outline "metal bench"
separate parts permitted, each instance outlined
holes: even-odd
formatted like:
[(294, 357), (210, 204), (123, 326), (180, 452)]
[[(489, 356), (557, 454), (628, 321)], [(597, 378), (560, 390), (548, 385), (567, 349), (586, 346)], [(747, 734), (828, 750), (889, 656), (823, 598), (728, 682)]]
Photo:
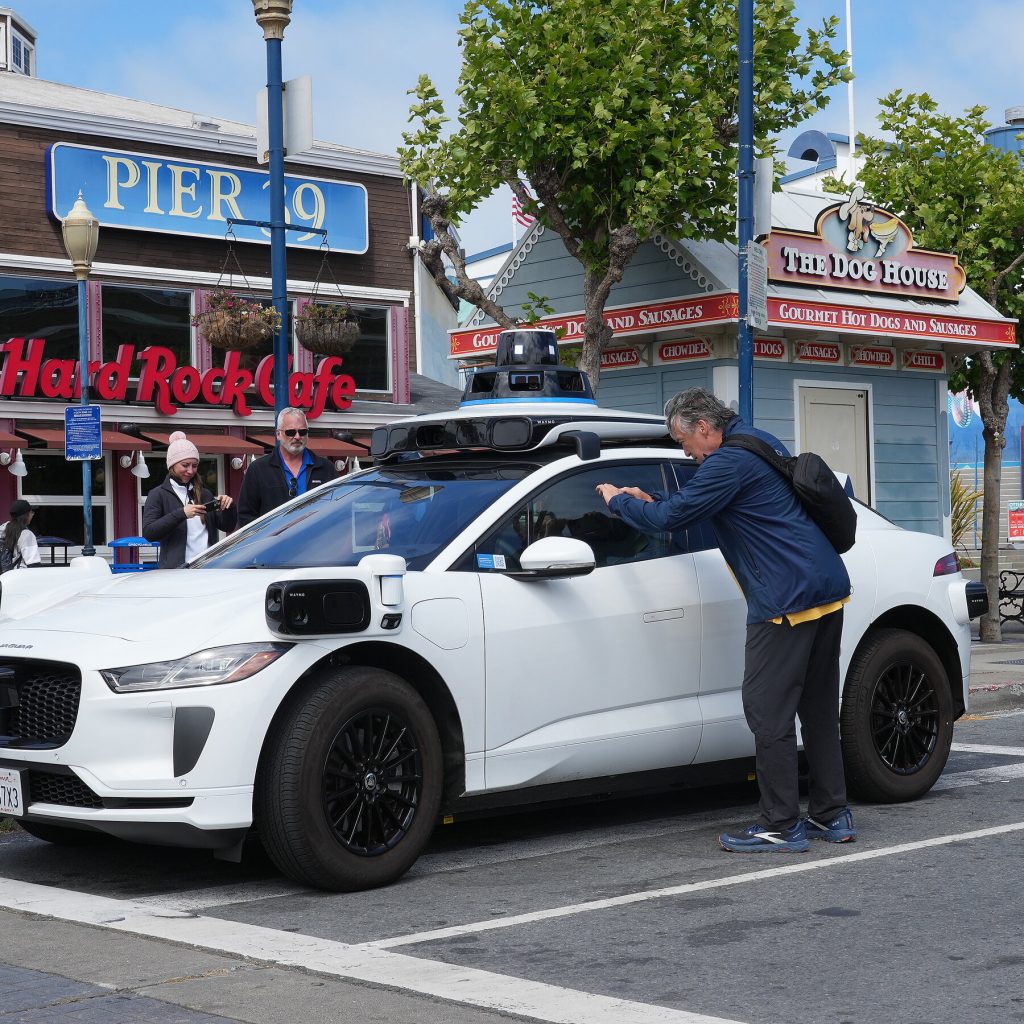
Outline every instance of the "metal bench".
[(999, 601), (1001, 622), (1014, 621), (1024, 625), (1024, 572), (1006, 569), (999, 572)]

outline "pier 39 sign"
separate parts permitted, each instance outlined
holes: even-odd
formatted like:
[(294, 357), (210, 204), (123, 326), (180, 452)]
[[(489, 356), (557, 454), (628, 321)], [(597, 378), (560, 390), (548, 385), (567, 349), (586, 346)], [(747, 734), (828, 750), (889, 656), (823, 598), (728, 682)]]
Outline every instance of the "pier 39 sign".
[[(224, 238), (228, 219), (269, 220), (269, 173), (179, 158), (56, 143), (47, 151), (47, 210), (58, 221), (67, 215), (81, 190), (86, 203), (101, 225), (117, 228), (215, 238)], [(285, 216), (288, 223), (326, 230), (329, 250), (361, 255), (368, 250), (368, 206), (366, 189), (362, 184), (285, 175)], [(268, 229), (234, 224), (232, 230), (239, 241), (269, 244)], [(319, 249), (322, 236), (314, 232), (287, 231), (287, 245)]]
[(847, 201), (826, 208), (817, 216), (814, 232), (772, 230), (766, 240), (770, 280), (779, 283), (808, 285), (952, 302), (957, 302), (966, 284), (966, 276), (955, 255), (915, 249), (910, 231), (899, 218), (864, 201), (863, 189), (856, 185)]

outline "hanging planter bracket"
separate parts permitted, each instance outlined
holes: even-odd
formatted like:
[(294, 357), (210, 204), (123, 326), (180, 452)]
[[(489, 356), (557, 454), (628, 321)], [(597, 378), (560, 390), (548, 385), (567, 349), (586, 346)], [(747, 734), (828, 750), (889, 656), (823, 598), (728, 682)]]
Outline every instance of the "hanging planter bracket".
[[(235, 225), (240, 225), (258, 227), (270, 230), (272, 226), (271, 222), (267, 221), (232, 218), (226, 218), (229, 228)], [(284, 230), (300, 231), (304, 233), (313, 233), (321, 235), (325, 241), (329, 233), (324, 229), (319, 229), (302, 225), (283, 224)]]

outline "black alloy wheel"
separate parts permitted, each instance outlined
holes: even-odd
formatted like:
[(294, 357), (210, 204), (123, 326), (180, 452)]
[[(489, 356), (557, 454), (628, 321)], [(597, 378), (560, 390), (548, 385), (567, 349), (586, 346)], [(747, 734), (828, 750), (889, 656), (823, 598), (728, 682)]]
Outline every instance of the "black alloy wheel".
[(876, 751), (882, 762), (897, 775), (911, 775), (921, 770), (935, 751), (939, 734), (939, 700), (926, 672), (917, 664), (911, 661), (893, 664), (877, 680), (871, 700), (871, 729)]
[(361, 856), (377, 856), (396, 846), (407, 834), (422, 800), (423, 773), (421, 752), (410, 723), (397, 711), (374, 706), (352, 717), (342, 725), (330, 748), (322, 774), (322, 795), (323, 811), (341, 845), (351, 853)]
[(368, 889), (395, 881), (412, 865), (428, 841), (438, 817), (443, 785), (442, 747), (435, 722), (422, 697), (407, 681), (383, 669), (352, 666), (322, 669), (291, 696), (268, 735), (256, 779), (253, 814), (261, 844), (280, 871), (303, 884), (335, 891)]
[(841, 743), (850, 794), (869, 801), (900, 802), (916, 799), (929, 791), (943, 771), (951, 748), (953, 727), (952, 701), (947, 673), (936, 651), (919, 635), (901, 629), (883, 628), (869, 630), (851, 660), (841, 704)]

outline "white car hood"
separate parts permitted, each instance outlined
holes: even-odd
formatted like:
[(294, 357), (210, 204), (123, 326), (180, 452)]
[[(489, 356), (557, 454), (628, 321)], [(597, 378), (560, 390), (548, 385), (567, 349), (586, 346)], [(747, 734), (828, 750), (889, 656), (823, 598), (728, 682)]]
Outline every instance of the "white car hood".
[(79, 657), (90, 641), (109, 650), (111, 645), (99, 642), (106, 638), (122, 641), (131, 648), (143, 648), (156, 659), (187, 654), (211, 642), (224, 643), (251, 641), (267, 636), (263, 598), (267, 585), (283, 575), (280, 570), (164, 570), (116, 577), (68, 597), (51, 606), (25, 615), (0, 619), (0, 646), (29, 644), (44, 657)]

